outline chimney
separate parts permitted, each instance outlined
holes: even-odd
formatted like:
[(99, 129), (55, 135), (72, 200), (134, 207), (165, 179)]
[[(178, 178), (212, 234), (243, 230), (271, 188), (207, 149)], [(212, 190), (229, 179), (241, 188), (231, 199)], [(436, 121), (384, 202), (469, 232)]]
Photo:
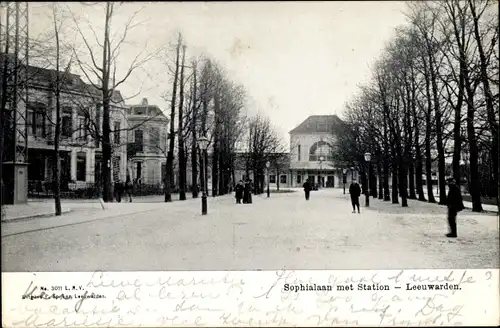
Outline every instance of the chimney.
[(148, 105), (148, 103), (147, 98), (143, 98), (141, 102), (141, 105)]

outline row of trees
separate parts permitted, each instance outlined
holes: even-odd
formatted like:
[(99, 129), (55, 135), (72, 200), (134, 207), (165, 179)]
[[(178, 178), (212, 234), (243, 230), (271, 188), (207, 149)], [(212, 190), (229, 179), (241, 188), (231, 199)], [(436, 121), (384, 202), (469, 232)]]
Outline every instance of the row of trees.
[[(136, 25), (135, 20), (137, 13), (131, 16), (123, 28), (116, 29), (112, 23), (118, 4), (110, 2), (103, 4), (82, 4), (82, 6), (104, 6), (103, 29), (100, 35), (89, 21), (86, 28), (95, 39), (89, 39), (82, 19), (77, 17), (69, 6), (58, 4), (48, 4), (53, 27), (43, 35), (43, 42), (33, 42), (36, 46), (29, 54), (38, 65), (54, 69), (47, 87), (52, 91), (56, 114), (54, 118), (47, 111), (46, 118), (51, 128), (51, 138), (54, 142), (53, 190), (56, 206), (56, 216), (61, 214), (60, 178), (61, 172), (59, 151), (63, 125), (61, 118), (63, 95), (73, 93), (76, 86), (68, 84), (71, 68), (77, 67), (86, 84), (76, 90), (82, 97), (69, 97), (72, 103), (85, 118), (85, 126), (72, 126), (71, 134), (77, 129), (84, 129), (83, 137), (89, 134), (92, 140), (102, 147), (102, 195), (105, 202), (113, 201), (113, 192), (110, 162), (114, 151), (123, 145), (114, 142), (112, 136), (123, 130), (135, 130), (138, 126), (124, 126), (117, 131), (111, 127), (112, 115), (117, 89), (139, 68), (152, 59), (156, 59), (164, 63), (165, 75), (170, 78), (171, 84), (164, 85), (166, 91), (164, 95), (170, 106), (168, 144), (161, 149), (166, 159), (166, 178), (164, 182), (165, 202), (171, 201), (173, 189), (178, 189), (180, 200), (186, 200), (187, 186), (187, 166), (191, 164), (192, 197), (198, 197), (199, 186), (196, 182), (206, 180), (207, 167), (210, 162), (212, 177), (212, 194), (216, 196), (228, 193), (234, 177), (237, 151), (247, 151), (246, 171), (253, 171), (255, 176), (261, 172), (264, 162), (273, 158), (267, 154), (281, 151), (281, 143), (268, 119), (260, 115), (248, 118), (245, 114), (246, 97), (244, 88), (230, 79), (221, 65), (211, 58), (201, 55), (187, 59), (187, 44), (180, 33), (172, 46), (146, 52), (147, 46), (137, 53), (125, 72), (120, 72), (118, 62), (123, 61), (121, 54), (122, 46), (128, 43), (127, 37)], [(209, 138), (209, 151), (203, 154), (198, 151), (197, 140), (201, 135)], [(64, 41), (68, 34), (76, 35), (83, 47)], [(175, 166), (177, 164), (178, 184), (174, 186)], [(100, 104), (99, 110), (102, 114), (102, 121), (96, 111), (95, 103)], [(200, 167), (200, 156), (204, 157), (205, 168)], [(2, 112), (8, 105), (2, 101)], [(29, 80), (37, 80), (32, 72)], [(253, 151), (260, 155), (250, 155)], [(245, 138), (248, 134), (255, 137)], [(2, 99), (7, 96), (3, 92)]]
[[(345, 126), (333, 133), (339, 142), (333, 153), (336, 159), (357, 166), (366, 172), (363, 154), (369, 151), (375, 164), (369, 175), (372, 196), (399, 204), (400, 197), (402, 206), (408, 206), (407, 198), (436, 203), (432, 185), (433, 173), (437, 165), (440, 204), (446, 204), (446, 176), (452, 176), (459, 184), (465, 182), (473, 203), (473, 211), (482, 211), (482, 196), (499, 197), (498, 126), (499, 115), (498, 24), (497, 5), (489, 1), (479, 0), (448, 0), (436, 2), (408, 3), (407, 25), (396, 29), (396, 33), (373, 68), (373, 77), (369, 83), (362, 85), (356, 97), (346, 105)], [(451, 171), (445, 164), (451, 158)], [(392, 178), (392, 192), (388, 186)], [(426, 186), (422, 185), (425, 174)]]
[[(200, 190), (197, 181), (205, 181), (208, 165), (210, 165), (212, 186), (211, 195), (217, 196), (229, 193), (236, 179), (235, 170), (244, 169), (249, 177), (251, 172), (256, 179), (256, 192), (263, 192), (265, 162), (277, 163), (285, 154), (283, 143), (269, 119), (260, 113), (249, 118), (246, 114), (247, 100), (244, 87), (231, 80), (221, 65), (213, 59), (203, 55), (191, 58), (190, 63), (186, 63), (186, 53), (187, 45), (180, 33), (174, 46), (174, 67), (167, 66), (173, 77), (171, 92), (169, 96), (170, 108), (169, 145), (165, 152), (167, 157), (167, 178), (165, 182), (165, 202), (172, 201), (171, 192), (174, 182), (174, 161), (177, 156), (179, 177), (178, 182), (179, 196), (180, 200), (186, 200), (186, 173), (189, 158), (191, 166), (192, 197), (196, 199)], [(197, 142), (200, 135), (209, 139), (208, 151), (202, 154), (197, 147)], [(203, 155), (203, 161), (198, 158)], [(204, 166), (200, 166), (202, 161)]]

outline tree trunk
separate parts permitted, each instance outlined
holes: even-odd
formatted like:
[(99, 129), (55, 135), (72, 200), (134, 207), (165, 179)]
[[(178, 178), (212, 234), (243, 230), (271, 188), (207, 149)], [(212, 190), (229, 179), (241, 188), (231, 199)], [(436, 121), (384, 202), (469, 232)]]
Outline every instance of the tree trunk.
[[(61, 119), (60, 94), (59, 88), (60, 84), (59, 78), (58, 76), (56, 84), (59, 86), (56, 86), (56, 113), (55, 132), (54, 137), (53, 176), (53, 187), (55, 206), (55, 215), (59, 217), (62, 213), (61, 201), (60, 192), (60, 161), (59, 148), (61, 129), (60, 121)], [(59, 67), (57, 67), (57, 73), (55, 74), (59, 75)]]
[(276, 177), (277, 191), (279, 191), (280, 183), (280, 173), (279, 168), (276, 168)]
[(219, 175), (218, 166), (219, 162), (218, 157), (218, 150), (214, 143), (212, 158), (212, 196), (214, 197), (218, 196), (218, 191)]
[(197, 153), (197, 131), (196, 127), (197, 119), (197, 108), (196, 104), (197, 96), (197, 70), (196, 65), (194, 65), (193, 72), (193, 88), (192, 93), (193, 97), (192, 102), (192, 114), (190, 127), (192, 135), (191, 154), (191, 168), (192, 190), (192, 197), (197, 198), (199, 193), (198, 188), (198, 169), (197, 160), (198, 162)]
[(110, 99), (112, 90), (109, 90), (110, 71), (109, 70), (111, 60), (109, 51), (110, 47), (110, 38), (111, 10), (112, 4), (108, 2), (106, 7), (105, 31), (104, 36), (103, 51), (102, 80), (103, 84), (102, 88), (103, 102), (102, 141), (102, 161), (101, 165), (102, 169), (103, 191), (103, 202), (113, 202), (113, 189), (111, 175), (111, 159), (112, 151), (110, 141)]
[(446, 196), (446, 187), (445, 180), (446, 176), (445, 169), (445, 153), (443, 142), (443, 130), (441, 118), (442, 115), (440, 105), (439, 93), (436, 74), (438, 74), (435, 70), (437, 69), (437, 65), (434, 62), (435, 59), (433, 57), (430, 50), (430, 45), (428, 48), (429, 66), (430, 70), (432, 91), (434, 108), (435, 125), (436, 141), (436, 145), (438, 156), (438, 163), (439, 205), (447, 205)]
[(402, 207), (408, 207), (407, 194), (407, 175), (408, 177), (406, 166), (403, 158), (400, 154), (399, 158), (400, 164), (398, 165), (398, 169), (399, 177), (398, 175), (400, 193), (401, 197), (401, 201)]
[(226, 194), (226, 169), (225, 158), (226, 156), (223, 145), (219, 152), (218, 160), (219, 162), (218, 166), (219, 172), (219, 178), (218, 185), (219, 183), (218, 190), (218, 195), (222, 195)]
[(411, 199), (417, 199), (415, 187), (415, 171), (414, 162), (412, 161), (411, 160), (408, 166), (408, 170), (409, 190), (409, 194), (408, 198)]
[(171, 101), (170, 124), (169, 143), (169, 147), (167, 155), (166, 167), (167, 175), (165, 178), (164, 202), (172, 202), (172, 197), (171, 195), (174, 184), (174, 158), (175, 136), (175, 116), (176, 98), (178, 81), (179, 67), (180, 56), (181, 38), (179, 34), (179, 39), (176, 48), (176, 64)]
[[(498, 150), (499, 146), (499, 124), (496, 118), (495, 112), (494, 97), (492, 93), (488, 76), (488, 70), (489, 60), (486, 56), (479, 27), (479, 20), (474, 1), (469, 0), (468, 2), (474, 22), (474, 35), (478, 48), (477, 46), (480, 62), (480, 77), (483, 89), (486, 105), (488, 122), (491, 130), (492, 138), (491, 157), (493, 169), (493, 185), (497, 186), (494, 190), (494, 196), (496, 196), (498, 208), (500, 212), (500, 196), (499, 169), (500, 171), (499, 162), (499, 154)], [(496, 35), (498, 42), (498, 34), (497, 37)]]
[(410, 99), (410, 103), (406, 109), (405, 114), (405, 160), (407, 163), (407, 172), (405, 176), (405, 181), (408, 181), (409, 188), (409, 193), (408, 198), (412, 199), (416, 199), (415, 186), (414, 177), (415, 179), (414, 170), (414, 164), (412, 152), (413, 134), (411, 123), (411, 114), (410, 116), (411, 107), (413, 104), (414, 99), (412, 99), (412, 95), (410, 91), (408, 91), (408, 95)]
[(383, 181), (384, 195), (384, 201), (390, 201), (391, 199), (389, 185), (389, 151), (388, 138), (387, 119), (385, 115), (384, 116), (384, 121), (383, 119), (384, 127), (383, 125), (384, 139), (384, 151), (383, 166), (383, 170), (384, 178), (383, 176), (384, 183)]
[[(59, 217), (62, 213), (61, 201), (60, 192), (60, 162), (59, 147), (61, 130), (61, 126), (60, 122), (61, 118), (61, 106), (60, 101), (61, 95), (60, 60), (60, 46), (59, 31), (57, 27), (56, 19), (54, 10), (54, 27), (56, 47), (56, 81), (55, 85), (56, 115), (54, 142), (53, 184), (53, 188), (55, 205), (55, 215)], [(52, 105), (48, 108), (52, 109)]]
[(460, 165), (462, 148), (461, 146), (462, 142), (461, 129), (462, 109), (464, 97), (464, 64), (462, 60), (460, 63), (458, 89), (457, 102), (454, 108), (453, 136), (454, 143), (452, 165), (453, 177), (457, 185), (460, 187), (462, 179), (462, 177)]
[(179, 103), (178, 110), (179, 114), (178, 119), (178, 151), (179, 173), (179, 200), (186, 200), (186, 158), (184, 144), (184, 125), (184, 115), (183, 117), (184, 112), (183, 108), (184, 104), (184, 75), (185, 59), (186, 47), (183, 45), (181, 67), (180, 71), (179, 92)]
[(391, 169), (392, 167), (392, 203), (395, 204), (399, 204), (398, 191), (398, 177), (397, 179), (398, 173), (398, 168), (394, 160)]
[(373, 169), (373, 163), (371, 162), (370, 161), (369, 166), (370, 164), (368, 172), (369, 176), (369, 195), (376, 198), (377, 196), (377, 186), (375, 173)]
[(432, 104), (430, 88), (430, 84), (428, 72), (427, 62), (424, 55), (422, 56), (424, 67), (425, 75), (424, 73), (425, 82), (427, 105), (426, 114), (425, 118), (426, 118), (425, 146), (425, 159), (426, 179), (427, 185), (428, 203), (436, 203), (433, 193), (432, 174), (431, 142), (432, 128), (432, 122), (431, 118), (432, 114)]
[(465, 78), (465, 82), (467, 94), (467, 131), (469, 147), (470, 178), (470, 192), (472, 203), (472, 212), (480, 212), (483, 210), (481, 202), (480, 187), (478, 164), (479, 154), (474, 123), (475, 110), (474, 101), (474, 91), (472, 88), (469, 76), (466, 73)]
[(382, 200), (384, 199), (383, 190), (383, 181), (382, 166), (380, 161), (377, 161), (377, 168), (378, 186), (378, 199)]
[(420, 144), (420, 132), (418, 121), (417, 110), (415, 105), (412, 110), (413, 110), (413, 116), (415, 131), (414, 137), (415, 153), (415, 177), (416, 187), (418, 195), (418, 201), (426, 201), (423, 185), (422, 179), (423, 173), (422, 156)]

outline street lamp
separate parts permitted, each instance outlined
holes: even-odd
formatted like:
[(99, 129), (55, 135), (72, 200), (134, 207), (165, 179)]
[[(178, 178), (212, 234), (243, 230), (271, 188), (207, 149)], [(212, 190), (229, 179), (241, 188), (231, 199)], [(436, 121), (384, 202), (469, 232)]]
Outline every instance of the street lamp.
[(346, 178), (347, 169), (345, 167), (343, 170), (343, 194), (345, 194), (345, 190)]
[(365, 206), (368, 207), (369, 207), (370, 186), (370, 168), (371, 154), (368, 152), (364, 154), (365, 160), (368, 164), (368, 168), (367, 187), (367, 191), (365, 195)]
[(267, 198), (271, 197), (270, 196), (270, 178), (269, 171), (270, 165), (270, 161), (268, 161), (266, 162), (267, 174)]
[(201, 170), (205, 170), (203, 172), (204, 181), (202, 181), (202, 186), (203, 190), (202, 195), (202, 215), (206, 215), (207, 213), (207, 205), (206, 184), (206, 179), (207, 179), (204, 160), (205, 160), (205, 152), (208, 146), (208, 141), (207, 137), (203, 136), (198, 139), (198, 145), (200, 149), (201, 153)]
[(322, 182), (322, 162), (324, 161), (324, 157), (322, 156), (321, 155), (319, 159), (320, 165), (320, 176), (319, 174), (320, 182), (319, 180), (320, 184), (319, 182), (320, 187), (323, 187)]

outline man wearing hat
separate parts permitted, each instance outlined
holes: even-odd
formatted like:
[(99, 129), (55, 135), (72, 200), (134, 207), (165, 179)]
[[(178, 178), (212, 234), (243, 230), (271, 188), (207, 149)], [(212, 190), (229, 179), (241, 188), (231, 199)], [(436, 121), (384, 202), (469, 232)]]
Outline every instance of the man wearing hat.
[(449, 191), (447, 197), (448, 216), (448, 220), (450, 231), (446, 236), (450, 238), (457, 238), (457, 230), (456, 219), (458, 212), (462, 211), (465, 207), (464, 206), (460, 189), (453, 178), (448, 179)]

